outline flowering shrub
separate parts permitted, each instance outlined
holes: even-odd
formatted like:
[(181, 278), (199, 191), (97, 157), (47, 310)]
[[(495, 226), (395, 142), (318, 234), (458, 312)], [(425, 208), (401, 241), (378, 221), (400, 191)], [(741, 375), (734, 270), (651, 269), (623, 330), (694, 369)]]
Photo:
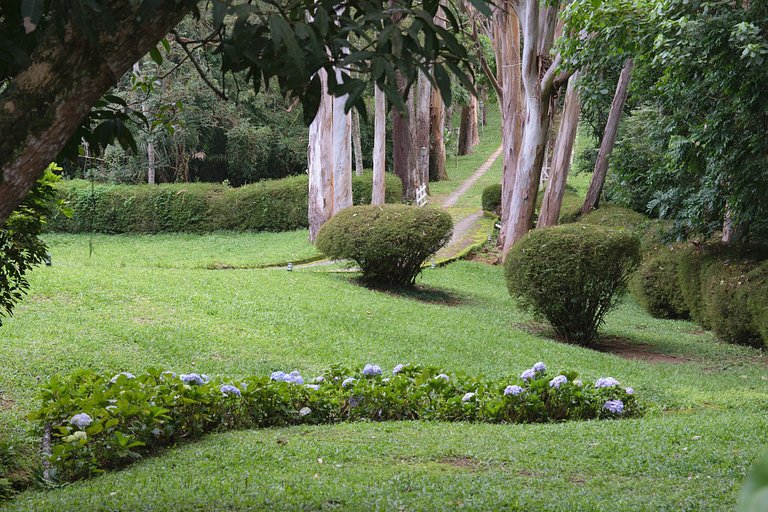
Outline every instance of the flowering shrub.
[(544, 363), (538, 363), (518, 377), (489, 380), (458, 374), (447, 374), (436, 368), (405, 364), (398, 365), (390, 374), (374, 364), (355, 371), (336, 366), (307, 385), (299, 372), (275, 372), (268, 376), (253, 376), (240, 380), (224, 380), (194, 373), (177, 375), (173, 372), (151, 369), (137, 376), (123, 372), (112, 378), (84, 370), (66, 378), (56, 376), (42, 388), (42, 406), (31, 416), (42, 429), (51, 428), (51, 465), (59, 480), (73, 480), (121, 466), (163, 447), (210, 432), (237, 429), (361, 420), (381, 421), (414, 419), (503, 423), (538, 422), (631, 417), (641, 413), (633, 389), (622, 388), (616, 378), (602, 377), (593, 384), (582, 382), (575, 372), (562, 372), (548, 376)]

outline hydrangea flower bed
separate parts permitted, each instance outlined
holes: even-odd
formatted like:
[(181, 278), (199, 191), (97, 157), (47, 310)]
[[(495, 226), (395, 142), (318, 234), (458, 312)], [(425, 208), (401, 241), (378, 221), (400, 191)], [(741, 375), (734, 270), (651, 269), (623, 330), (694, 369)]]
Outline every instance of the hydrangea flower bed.
[(519, 423), (598, 419), (616, 419), (640, 415), (641, 411), (633, 388), (624, 388), (613, 377), (601, 377), (594, 383), (582, 382), (573, 371), (549, 375), (544, 363), (538, 363), (515, 377), (491, 380), (446, 372), (436, 368), (399, 363), (391, 372), (373, 364), (354, 370), (336, 367), (306, 383), (298, 371), (274, 371), (271, 375), (232, 380), (152, 369), (137, 375), (122, 373), (115, 376), (101, 376), (87, 370), (67, 377), (55, 377), (42, 388), (42, 406), (30, 416), (41, 428), (51, 430), (51, 465), (58, 480), (74, 480), (124, 465), (164, 446), (199, 437), (205, 433), (235, 429), (362, 420), (382, 421), (422, 419), (426, 420)]

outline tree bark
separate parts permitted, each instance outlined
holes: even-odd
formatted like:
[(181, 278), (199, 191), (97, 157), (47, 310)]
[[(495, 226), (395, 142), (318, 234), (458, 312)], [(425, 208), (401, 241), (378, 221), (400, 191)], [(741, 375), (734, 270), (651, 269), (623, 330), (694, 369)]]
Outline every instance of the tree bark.
[[(351, 113), (345, 111), (345, 106), (348, 95), (332, 98), (333, 108), (333, 115), (331, 127), (333, 133), (332, 137), (333, 151), (333, 198), (332, 216), (342, 210), (352, 206), (352, 159), (351, 136)], [(341, 70), (336, 69), (336, 79), (339, 84), (343, 81)]]
[[(310, 239), (314, 242), (321, 227), (333, 215), (333, 179), (334, 171), (333, 152), (329, 150), (333, 147), (333, 139), (332, 132), (329, 128), (333, 121), (333, 101), (331, 96), (323, 95), (320, 102), (317, 113), (309, 128), (308, 163), (309, 186), (308, 193), (308, 218)], [(327, 74), (323, 69), (317, 72), (320, 77), (322, 91), (327, 89)]]
[[(411, 121), (414, 116), (414, 95), (410, 94), (406, 101), (406, 112), (402, 112), (393, 107), (392, 112), (393, 165), (395, 174), (400, 178), (403, 186), (403, 201), (408, 202), (413, 202), (416, 196), (417, 180), (416, 170), (417, 166), (417, 152), (413, 146), (412, 130)], [(405, 94), (405, 81), (399, 73), (397, 76), (401, 94)]]
[(54, 160), (73, 135), (94, 104), (144, 55), (174, 26), (185, 16), (190, 9), (170, 1), (160, 2), (150, 17), (137, 17), (140, 4), (111, 0), (104, 6), (115, 22), (111, 27), (94, 20), (90, 36), (70, 24), (60, 31), (53, 25), (40, 35), (42, 41), (31, 57), (29, 66), (14, 77), (0, 95), (0, 179), (0, 223), (4, 222), (23, 199), (50, 162)]
[[(155, 185), (155, 154), (151, 131), (147, 131), (147, 183), (151, 185)], [(146, 98), (141, 101), (141, 107), (142, 113), (145, 119), (149, 119), (149, 113)], [(140, 66), (139, 62), (135, 62), (133, 68), (134, 74), (138, 75), (140, 72)]]
[(464, 155), (471, 154), (475, 146), (479, 143), (479, 139), (477, 121), (477, 107), (478, 105), (476, 96), (470, 95), (470, 99), (467, 105), (462, 106), (459, 132), (458, 151), (458, 155)]
[(374, 117), (375, 115), (373, 158), (373, 174), (372, 197), (371, 203), (375, 205), (385, 203), (385, 180), (386, 158), (386, 100), (383, 91), (377, 86), (375, 86), (374, 97)]
[(593, 175), (581, 213), (585, 214), (598, 207), (609, 165), (609, 159), (615, 143), (623, 110), (627, 97), (632, 74), (633, 62), (631, 58), (625, 61), (620, 75), (601, 145), (597, 158)]
[(430, 124), (430, 134), (429, 175), (430, 181), (440, 181), (448, 179), (446, 167), (446, 157), (444, 137), (445, 119), (445, 107), (441, 95), (436, 88), (432, 90), (431, 99)]
[(549, 182), (547, 186), (538, 221), (537, 227), (555, 226), (559, 220), (565, 188), (572, 158), (573, 148), (577, 132), (580, 110), (580, 105), (576, 83), (578, 79), (578, 72), (569, 78), (563, 110), (561, 123), (555, 144)]
[(416, 113), (413, 134), (413, 144), (418, 152), (418, 186), (426, 185), (428, 194), (430, 157), (429, 159), (430, 135), (430, 108), (432, 96), (432, 86), (427, 76), (423, 73), (419, 73), (416, 90), (417, 96), (415, 103), (415, 107)]
[(353, 109), (351, 112), (352, 116), (352, 140), (354, 152), (355, 166), (355, 174), (358, 176), (362, 176), (364, 171), (363, 164), (363, 159), (361, 145), (361, 138), (359, 114), (357, 110)]

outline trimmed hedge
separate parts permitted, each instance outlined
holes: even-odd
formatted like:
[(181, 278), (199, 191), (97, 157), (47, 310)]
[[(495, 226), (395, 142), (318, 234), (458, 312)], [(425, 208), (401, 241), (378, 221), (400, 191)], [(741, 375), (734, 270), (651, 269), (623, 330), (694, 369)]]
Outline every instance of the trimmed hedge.
[(675, 247), (668, 248), (661, 246), (657, 251), (644, 259), (630, 284), (631, 291), (641, 305), (648, 313), (657, 318), (676, 319), (689, 319), (690, 313), (678, 282), (677, 256)]
[(491, 212), (499, 216), (501, 213), (501, 202), (502, 184), (494, 184), (483, 189), (481, 202), (483, 211)]
[(521, 305), (545, 317), (552, 325), (557, 335), (568, 341), (584, 345), (592, 345), (607, 312), (616, 305), (632, 273), (640, 262), (640, 242), (638, 237), (630, 231), (578, 224), (569, 224), (531, 231), (511, 248), (505, 264), (505, 272), (510, 295), (521, 298)]
[(353, 260), (361, 267), (363, 280), (369, 285), (391, 287), (412, 286), (425, 260), (450, 241), (454, 223), (448, 213), (440, 209), (405, 205), (385, 205), (381, 206), (357, 206), (343, 210), (323, 225), (318, 235), (316, 243), (319, 250), (331, 258)]
[[(73, 233), (94, 232), (116, 234), (122, 233), (207, 232), (222, 230), (251, 231), (288, 231), (307, 227), (308, 189), (308, 177), (304, 175), (276, 180), (268, 180), (237, 188), (230, 188), (223, 185), (199, 183), (151, 185), (120, 185), (94, 184), (81, 180), (60, 182), (57, 186), (60, 196), (74, 212), (72, 219), (60, 215), (51, 219), (48, 225), (48, 231)], [(368, 173), (358, 177), (353, 177), (353, 201), (357, 204), (370, 202), (372, 175)], [(386, 174), (386, 202), (400, 202), (402, 194), (402, 184), (395, 175)]]

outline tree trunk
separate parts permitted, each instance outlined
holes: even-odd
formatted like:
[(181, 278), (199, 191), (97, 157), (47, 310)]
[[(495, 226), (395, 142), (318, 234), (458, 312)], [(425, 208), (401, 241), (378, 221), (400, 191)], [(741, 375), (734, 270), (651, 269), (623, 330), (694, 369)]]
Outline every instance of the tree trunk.
[(30, 65), (11, 80), (0, 94), (0, 170), (0, 223), (4, 222), (23, 199), (50, 162), (54, 160), (73, 135), (94, 104), (144, 55), (174, 26), (186, 15), (189, 9), (170, 1), (160, 3), (149, 17), (138, 17), (138, 11), (143, 7), (133, 2), (110, 0), (103, 5), (116, 23), (109, 26), (95, 21), (88, 35), (69, 24), (60, 29), (53, 24), (41, 35), (42, 42), (30, 58)]
[[(334, 171), (333, 152), (329, 150), (333, 145), (333, 137), (330, 127), (333, 121), (333, 101), (331, 95), (322, 95), (317, 113), (309, 128), (308, 165), (309, 182), (308, 199), (308, 215), (310, 239), (314, 242), (321, 227), (333, 214), (333, 177)], [(321, 69), (318, 73), (321, 81), (321, 87), (324, 92), (327, 88), (327, 73)]]
[[(152, 133), (151, 130), (147, 132), (147, 183), (151, 185), (155, 185), (155, 156), (154, 145), (152, 141)], [(149, 119), (149, 113), (146, 98), (141, 100), (141, 107), (142, 113), (145, 119)], [(135, 62), (133, 67), (133, 71), (136, 76), (140, 73), (140, 66), (139, 62)]]
[(501, 213), (500, 247), (503, 247), (504, 238), (509, 216), (510, 206), (522, 136), (521, 76), (520, 47), (520, 31), (518, 17), (512, 9), (496, 8), (494, 15), (494, 40), (496, 44), (497, 74), (501, 92), (499, 100), (502, 122), (503, 159)]
[(429, 180), (434, 181), (440, 181), (448, 179), (446, 168), (446, 156), (444, 139), (445, 117), (445, 107), (441, 95), (436, 88), (432, 90), (431, 98), (430, 129)]
[(359, 114), (357, 110), (354, 108), (351, 112), (352, 116), (352, 139), (355, 161), (355, 174), (358, 176), (362, 176), (364, 171), (363, 164), (363, 158), (361, 146), (361, 138)]
[(733, 220), (730, 206), (726, 203), (721, 240), (724, 245), (731, 245), (741, 243), (745, 237), (745, 225), (734, 223)]
[(572, 157), (573, 148), (577, 132), (580, 110), (580, 105), (576, 83), (579, 73), (575, 73), (569, 80), (564, 105), (561, 124), (555, 144), (549, 182), (547, 186), (538, 221), (537, 227), (555, 226), (559, 220), (562, 202)]
[(372, 204), (385, 204), (385, 179), (386, 157), (386, 100), (383, 91), (375, 85), (374, 98), (375, 105), (374, 110), (375, 122), (374, 131), (373, 167)]
[[(345, 113), (345, 106), (348, 95), (332, 98), (333, 106), (332, 130), (333, 164), (333, 179), (332, 183), (333, 193), (333, 199), (332, 216), (342, 210), (352, 206), (352, 159), (351, 136), (351, 113)], [(339, 84), (343, 81), (341, 70), (336, 69), (336, 79)]]
[(430, 107), (432, 96), (432, 86), (427, 76), (423, 73), (419, 73), (416, 90), (417, 96), (415, 103), (415, 107), (416, 113), (413, 134), (413, 144), (418, 152), (418, 186), (426, 185), (428, 194), (429, 174), (430, 120)]
[(597, 158), (593, 175), (581, 213), (585, 214), (598, 207), (608, 169), (610, 155), (614, 146), (623, 110), (627, 97), (629, 84), (631, 80), (633, 65), (632, 59), (626, 59), (620, 75), (601, 145)]
[[(406, 112), (401, 112), (392, 107), (393, 165), (395, 174), (400, 178), (403, 186), (403, 201), (408, 202), (413, 202), (416, 196), (417, 180), (416, 170), (417, 166), (417, 152), (413, 146), (411, 121), (414, 111), (414, 95), (410, 94), (406, 101)], [(401, 93), (405, 95), (405, 80), (398, 74), (398, 83)]]
[(520, 0), (515, 6), (523, 28), (522, 77), (526, 113), (522, 143), (509, 208), (509, 215), (504, 230), (503, 254), (505, 259), (511, 246), (531, 229), (533, 220), (550, 119), (549, 111), (553, 94), (556, 87), (555, 74), (562, 60), (558, 55), (548, 67), (549, 53), (540, 54), (538, 50), (551, 47), (551, 42), (541, 41), (541, 37), (554, 38), (554, 28), (542, 27), (541, 18), (545, 19), (552, 24), (556, 23), (558, 17), (549, 15), (547, 7), (542, 14), (539, 0)]
[(480, 144), (479, 131), (479, 121), (478, 123), (479, 115), (479, 102), (477, 96), (470, 95), (470, 100), (471, 110), (470, 127), (471, 131), (470, 136), (471, 138), (472, 150), (478, 145)]

